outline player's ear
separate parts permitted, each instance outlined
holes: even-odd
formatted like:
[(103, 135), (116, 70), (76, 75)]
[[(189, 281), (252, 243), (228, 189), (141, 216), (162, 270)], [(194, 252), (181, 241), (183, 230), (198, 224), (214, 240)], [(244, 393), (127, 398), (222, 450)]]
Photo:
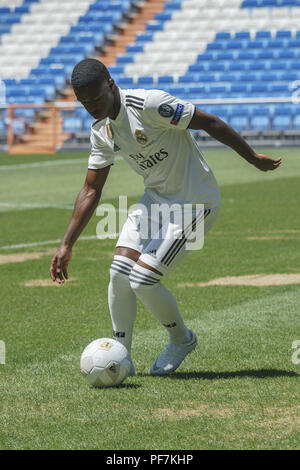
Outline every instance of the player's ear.
[(114, 79), (113, 79), (110, 77), (109, 76), (108, 83), (108, 84), (112, 91), (114, 87), (115, 86), (115, 82)]

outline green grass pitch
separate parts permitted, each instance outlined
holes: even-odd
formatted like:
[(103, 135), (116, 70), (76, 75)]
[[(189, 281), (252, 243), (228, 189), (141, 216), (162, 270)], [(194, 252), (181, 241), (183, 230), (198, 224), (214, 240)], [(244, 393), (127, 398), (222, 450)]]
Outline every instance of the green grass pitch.
[[(300, 442), (300, 364), (292, 362), (293, 342), (300, 339), (300, 285), (180, 287), (183, 282), (205, 282), (219, 277), (260, 274), (300, 274), (300, 155), (297, 149), (263, 149), (264, 154), (283, 157), (282, 167), (274, 173), (261, 173), (227, 149), (204, 151), (221, 186), (222, 206), (218, 221), (206, 238), (204, 249), (190, 254), (164, 283), (175, 295), (187, 324), (197, 332), (200, 345), (170, 377), (150, 377), (149, 367), (169, 338), (157, 321), (139, 302), (132, 354), (138, 373), (116, 389), (92, 389), (82, 378), (79, 369), (80, 354), (86, 345), (95, 338), (112, 335), (107, 302), (107, 287), (115, 240), (80, 239), (75, 246), (69, 271), (71, 280), (65, 287), (27, 285), (31, 281), (47, 280), (51, 254), (22, 262), (6, 262), (4, 256), (23, 253), (43, 252), (56, 247), (65, 230), (75, 198), (84, 180), (87, 164), (87, 154), (79, 153), (50, 156), (0, 156), (0, 270), (1, 278), (0, 339), (6, 343), (6, 365), (0, 364), (0, 449), (298, 449)], [(117, 161), (109, 176), (101, 201), (117, 204), (119, 194), (128, 195), (130, 204), (137, 201), (143, 190), (142, 180), (122, 161)], [(93, 236), (99, 219), (95, 215), (83, 233), (85, 237)]]

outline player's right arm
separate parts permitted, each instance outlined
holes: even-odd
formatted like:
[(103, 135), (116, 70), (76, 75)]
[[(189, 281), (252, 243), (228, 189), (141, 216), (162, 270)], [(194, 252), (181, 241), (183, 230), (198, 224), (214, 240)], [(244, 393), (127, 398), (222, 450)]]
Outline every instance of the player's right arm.
[(88, 169), (85, 182), (77, 197), (73, 213), (71, 219), (59, 248), (51, 261), (50, 272), (51, 277), (54, 282), (63, 283), (64, 279), (68, 279), (68, 273), (67, 268), (72, 256), (72, 247), (93, 214), (100, 200), (102, 190), (107, 178), (110, 169), (110, 165), (100, 169)]

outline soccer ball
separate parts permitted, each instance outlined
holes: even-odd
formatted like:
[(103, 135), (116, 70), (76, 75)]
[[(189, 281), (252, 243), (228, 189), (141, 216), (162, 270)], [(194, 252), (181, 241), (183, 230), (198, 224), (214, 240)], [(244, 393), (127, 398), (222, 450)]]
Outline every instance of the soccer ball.
[(131, 359), (126, 347), (116, 340), (108, 338), (101, 338), (93, 341), (85, 348), (81, 356), (80, 367), (82, 373), (88, 382), (95, 387), (112, 387), (120, 384), (128, 377), (131, 367)]

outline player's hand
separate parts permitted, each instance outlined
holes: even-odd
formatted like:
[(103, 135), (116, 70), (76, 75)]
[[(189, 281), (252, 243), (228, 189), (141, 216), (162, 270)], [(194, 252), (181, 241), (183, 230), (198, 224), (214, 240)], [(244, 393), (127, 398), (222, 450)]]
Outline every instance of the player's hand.
[(264, 172), (274, 170), (278, 168), (281, 164), (282, 160), (281, 158), (275, 159), (273, 159), (265, 155), (261, 154), (257, 154), (250, 162), (252, 164), (257, 168)]
[(50, 274), (52, 281), (60, 284), (65, 282), (65, 280), (68, 280), (68, 273), (67, 269), (71, 259), (72, 255), (72, 248), (66, 245), (62, 245), (52, 259), (50, 267)]

